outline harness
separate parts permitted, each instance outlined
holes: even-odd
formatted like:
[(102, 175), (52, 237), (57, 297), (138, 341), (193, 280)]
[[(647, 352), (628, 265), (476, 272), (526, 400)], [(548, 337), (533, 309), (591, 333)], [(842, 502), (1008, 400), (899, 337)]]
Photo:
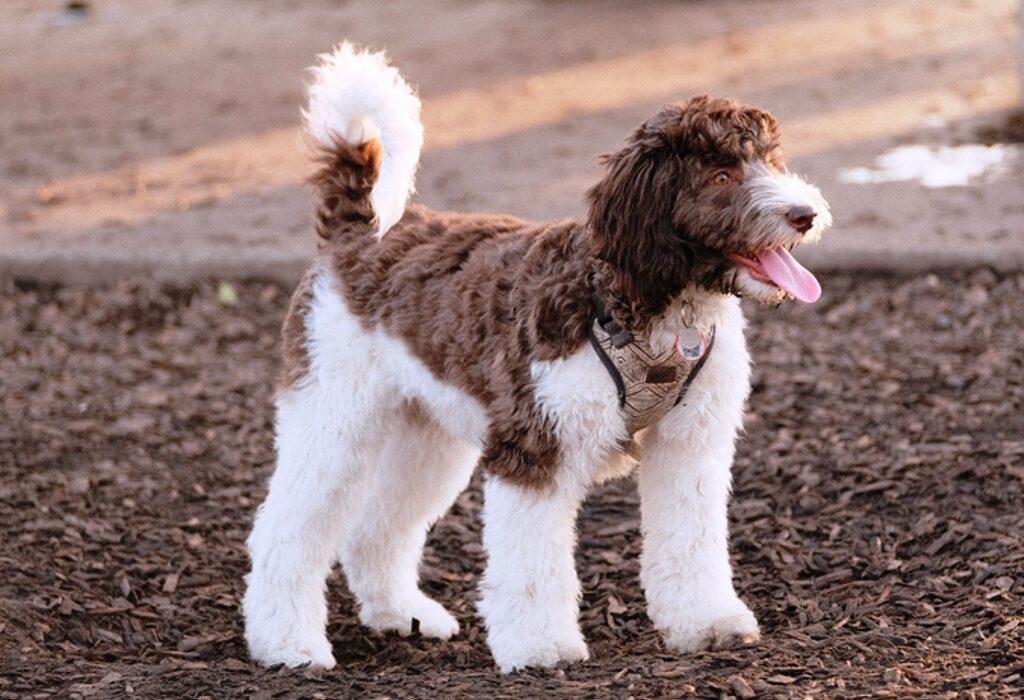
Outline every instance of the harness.
[(665, 352), (657, 353), (651, 348), (648, 331), (629, 331), (613, 320), (602, 300), (592, 286), (591, 290), (594, 312), (589, 335), (592, 346), (616, 385), (620, 408), (625, 415), (627, 429), (631, 438), (639, 431), (654, 424), (681, 402), (687, 390), (705, 363), (714, 343), (715, 331), (713, 325), (706, 335), (693, 324), (692, 314), (684, 334), (677, 337), (674, 347)]

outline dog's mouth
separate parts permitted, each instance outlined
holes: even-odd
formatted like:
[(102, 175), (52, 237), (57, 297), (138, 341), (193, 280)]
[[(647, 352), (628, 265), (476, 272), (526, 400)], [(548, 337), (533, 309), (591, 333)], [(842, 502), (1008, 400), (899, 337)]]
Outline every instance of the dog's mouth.
[(746, 270), (754, 280), (766, 284), (771, 284), (783, 290), (797, 299), (806, 303), (813, 303), (820, 297), (821, 289), (819, 282), (812, 273), (801, 265), (785, 247), (760, 250), (748, 257), (735, 253), (725, 253), (729, 259)]

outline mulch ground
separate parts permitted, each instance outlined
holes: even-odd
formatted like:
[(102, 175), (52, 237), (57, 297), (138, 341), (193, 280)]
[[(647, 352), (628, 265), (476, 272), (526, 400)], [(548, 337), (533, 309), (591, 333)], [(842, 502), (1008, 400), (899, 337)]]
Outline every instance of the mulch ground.
[(832, 276), (818, 305), (749, 310), (756, 371), (747, 432), (738, 448), (731, 519), (738, 588), (761, 619), (764, 641), (747, 649), (682, 656), (667, 654), (646, 617), (637, 578), (640, 546), (635, 488), (629, 480), (599, 488), (581, 513), (578, 559), (584, 591), (582, 622), (593, 660), (561, 669), (501, 676), (492, 667), (473, 602), (482, 564), (478, 487), (469, 490), (433, 531), (424, 565), (424, 587), (458, 616), (464, 632), (447, 644), (362, 631), (340, 575), (332, 577), (329, 633), (340, 665), (331, 672), (257, 668), (247, 659), (238, 609), (246, 563), (243, 542), (272, 466), (272, 381), (276, 371), (276, 336), (288, 291), (258, 283), (237, 284), (237, 304), (220, 303), (215, 284), (171, 288), (133, 280), (96, 290), (12, 285), (0, 299), (0, 698), (631, 697), (1018, 697), (1024, 685), (1024, 352), (1024, 278), (981, 271), (906, 279)]

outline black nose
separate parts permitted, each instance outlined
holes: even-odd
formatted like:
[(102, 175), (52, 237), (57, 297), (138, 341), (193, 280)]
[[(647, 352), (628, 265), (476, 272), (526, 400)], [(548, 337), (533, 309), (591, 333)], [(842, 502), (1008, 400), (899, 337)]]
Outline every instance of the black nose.
[(816, 214), (812, 207), (804, 205), (792, 207), (787, 213), (787, 218), (791, 225), (801, 233), (805, 233), (812, 227)]

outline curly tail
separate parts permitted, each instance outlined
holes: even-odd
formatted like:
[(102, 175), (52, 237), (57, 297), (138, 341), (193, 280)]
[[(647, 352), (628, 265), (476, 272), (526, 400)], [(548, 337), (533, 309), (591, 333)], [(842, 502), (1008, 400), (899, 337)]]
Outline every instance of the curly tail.
[(319, 64), (311, 68), (313, 80), (308, 89), (308, 107), (303, 111), (306, 131), (313, 141), (320, 168), (312, 180), (320, 194), (316, 215), (318, 234), (325, 242), (357, 227), (361, 232), (376, 224), (375, 234), (379, 239), (402, 217), (408, 198), (414, 191), (414, 178), (423, 141), (423, 129), (420, 119), (420, 101), (413, 90), (381, 52), (358, 51), (347, 41), (330, 53), (319, 55)]

